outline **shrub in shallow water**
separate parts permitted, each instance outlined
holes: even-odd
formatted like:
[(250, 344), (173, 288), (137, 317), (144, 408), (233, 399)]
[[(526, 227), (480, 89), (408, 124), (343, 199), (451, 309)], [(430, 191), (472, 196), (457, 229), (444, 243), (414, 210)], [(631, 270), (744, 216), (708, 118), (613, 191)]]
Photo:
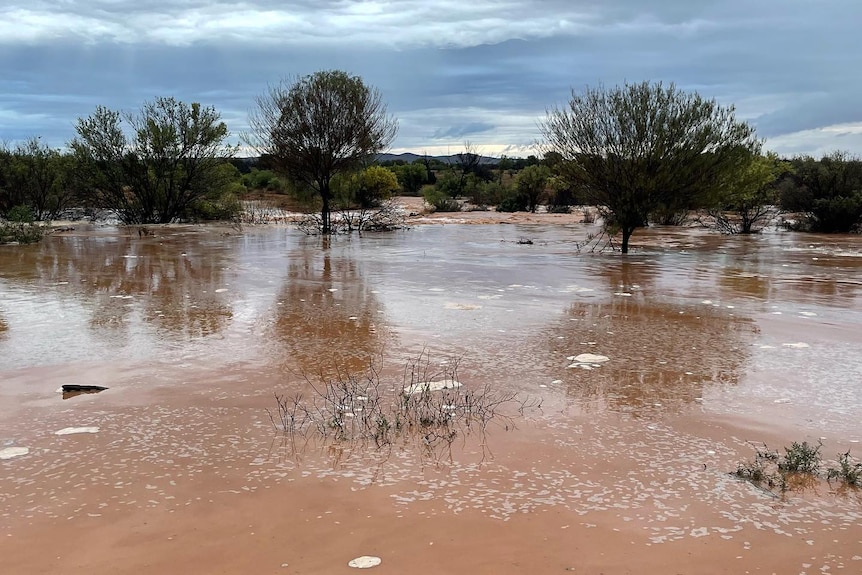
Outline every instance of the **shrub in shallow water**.
[(0, 222), (0, 244), (9, 243), (29, 244), (40, 241), (44, 235), (44, 227), (36, 223), (30, 222), (13, 222)]
[(456, 438), (476, 433), (481, 436), (492, 421), (507, 430), (514, 428), (513, 416), (531, 407), (540, 408), (541, 402), (518, 399), (515, 393), (495, 390), (488, 384), (478, 389), (468, 389), (457, 380), (458, 360), (450, 360), (439, 368), (433, 368), (425, 355), (407, 363), (400, 383), (384, 382), (377, 365), (371, 364), (364, 373), (344, 374), (317, 382), (306, 380), (313, 392), (309, 397), (298, 394), (291, 396), (276, 394), (276, 410), (268, 410), (273, 426), (290, 438), (292, 443), (306, 444), (308, 440), (316, 438), (325, 444), (370, 445), (378, 448), (415, 443), (425, 449), (448, 448)]
[(827, 475), (827, 481), (838, 480), (852, 487), (858, 487), (862, 486), (862, 463), (855, 461), (851, 458), (849, 450), (845, 453), (838, 455), (838, 467), (829, 469)]
[(785, 454), (782, 460), (778, 464), (779, 471), (790, 473), (801, 473), (816, 474), (819, 469), (821, 461), (820, 451), (823, 444), (818, 442), (817, 446), (810, 445), (806, 442), (799, 443), (794, 441), (789, 448), (785, 446)]

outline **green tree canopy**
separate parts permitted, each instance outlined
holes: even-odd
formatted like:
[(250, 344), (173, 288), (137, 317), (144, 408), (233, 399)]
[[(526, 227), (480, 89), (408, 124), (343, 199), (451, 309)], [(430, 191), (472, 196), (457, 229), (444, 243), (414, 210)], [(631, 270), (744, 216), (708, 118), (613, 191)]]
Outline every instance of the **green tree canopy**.
[(15, 207), (26, 207), (37, 221), (54, 219), (68, 206), (74, 195), (68, 183), (68, 176), (70, 172), (70, 158), (42, 143), (38, 137), (31, 137), (11, 150), (7, 149), (0, 150), (0, 214), (6, 214)]
[(646, 225), (650, 214), (658, 207), (687, 203), (691, 198), (708, 192), (731, 171), (736, 170), (754, 153), (759, 153), (760, 143), (751, 126), (736, 119), (733, 107), (721, 107), (715, 100), (706, 100), (696, 93), (685, 93), (672, 85), (644, 82), (607, 89), (603, 87), (589, 88), (580, 93), (573, 91), (568, 106), (550, 109), (541, 126), (548, 151), (558, 151), (564, 162), (563, 173), (570, 182), (603, 211), (605, 218), (620, 228), (622, 235), (622, 251), (627, 254), (630, 237), (636, 228)]
[(392, 168), (397, 178), (399, 184), (402, 190), (405, 195), (418, 195), (422, 187), (426, 182), (427, 178), (425, 166), (418, 162), (414, 162), (407, 164), (397, 165)]
[(225, 171), (218, 169), (236, 150), (224, 144), (229, 130), (214, 107), (202, 107), (199, 103), (186, 104), (173, 98), (158, 98), (144, 104), (137, 114), (124, 114), (100, 106), (89, 118), (79, 119), (76, 125), (77, 137), (69, 143), (79, 167), (80, 184), (97, 205), (117, 211), (121, 220), (127, 223), (165, 223), (188, 217), (190, 210), (197, 201), (227, 183), (224, 179)]
[(528, 211), (535, 213), (541, 199), (545, 192), (549, 179), (551, 176), (551, 171), (547, 166), (539, 164), (534, 164), (523, 169), (516, 177), (516, 186), (517, 192), (523, 199)]
[(394, 173), (390, 170), (381, 166), (373, 165), (349, 177), (340, 187), (342, 191), (340, 201), (343, 207), (358, 207), (362, 209), (378, 208), (382, 202), (390, 198), (398, 189), (398, 182)]
[(730, 174), (725, 184), (718, 192), (709, 211), (720, 231), (733, 234), (737, 233), (748, 234), (759, 232), (767, 221), (773, 208), (778, 202), (778, 193), (777, 182), (781, 176), (792, 171), (790, 164), (780, 160), (776, 153), (770, 152), (764, 155), (753, 156), (739, 171)]
[(791, 161), (794, 171), (794, 175), (781, 183), (781, 206), (784, 210), (802, 213), (804, 220), (803, 227), (812, 231), (828, 233), (846, 233), (858, 228), (862, 219), (862, 159), (845, 152), (835, 152), (818, 160), (808, 156), (795, 158)]
[(389, 116), (379, 91), (366, 85), (360, 77), (336, 70), (317, 72), (311, 75), (291, 80), (284, 80), (256, 99), (256, 107), (250, 115), (251, 132), (245, 139), (261, 153), (269, 155), (275, 167), (300, 186), (308, 188), (321, 197), (321, 231), (329, 234), (332, 230), (330, 216), (332, 193), (331, 182), (336, 174), (353, 172), (369, 159), (389, 146), (397, 133), (397, 122)]

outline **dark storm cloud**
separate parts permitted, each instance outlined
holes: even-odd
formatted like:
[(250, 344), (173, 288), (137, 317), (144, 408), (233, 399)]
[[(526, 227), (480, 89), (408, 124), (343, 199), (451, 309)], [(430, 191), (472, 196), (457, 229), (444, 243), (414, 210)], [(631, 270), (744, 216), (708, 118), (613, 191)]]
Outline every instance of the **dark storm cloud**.
[(58, 146), (70, 139), (76, 117), (89, 114), (97, 104), (130, 111), (152, 97), (165, 95), (216, 105), (234, 132), (242, 131), (255, 96), (282, 77), (306, 74), (321, 69), (340, 68), (359, 75), (380, 89), (401, 126), (396, 149), (461, 146), (466, 135), (491, 153), (505, 149), (528, 150), (538, 137), (537, 123), (548, 107), (564, 103), (571, 90), (589, 85), (662, 80), (736, 106), (739, 115), (755, 124), (768, 145), (784, 153), (813, 152), (839, 147), (862, 151), (860, 107), (862, 80), (855, 71), (862, 52), (856, 40), (856, 25), (862, 18), (862, 6), (853, 0), (814, 3), (802, 0), (722, 1), (665, 0), (647, 5), (638, 0), (483, 0), (297, 1), (253, 0), (239, 4), (199, 0), (157, 1), (107, 0), (82, 3), (16, 0), (0, 9), (0, 140), (18, 140), (37, 133)]

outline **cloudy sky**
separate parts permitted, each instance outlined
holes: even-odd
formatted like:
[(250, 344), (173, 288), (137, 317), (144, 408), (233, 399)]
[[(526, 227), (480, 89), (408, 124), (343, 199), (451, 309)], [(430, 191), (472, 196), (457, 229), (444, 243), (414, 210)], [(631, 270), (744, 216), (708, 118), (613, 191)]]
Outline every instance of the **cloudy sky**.
[(74, 122), (100, 105), (130, 111), (158, 95), (215, 105), (235, 135), (245, 130), (253, 98), (279, 79), (338, 67), (379, 88), (401, 127), (392, 151), (455, 153), (469, 140), (486, 154), (527, 155), (539, 136), (537, 125), (548, 107), (564, 103), (572, 89), (645, 80), (664, 81), (735, 106), (739, 116), (755, 124), (767, 147), (785, 155), (824, 153), (841, 148), (862, 155), (862, 43), (858, 39), (862, 2), (855, 0), (460, 0), (4, 0), (0, 6), (0, 142), (12, 143), (37, 134), (52, 146), (62, 147), (74, 134)]

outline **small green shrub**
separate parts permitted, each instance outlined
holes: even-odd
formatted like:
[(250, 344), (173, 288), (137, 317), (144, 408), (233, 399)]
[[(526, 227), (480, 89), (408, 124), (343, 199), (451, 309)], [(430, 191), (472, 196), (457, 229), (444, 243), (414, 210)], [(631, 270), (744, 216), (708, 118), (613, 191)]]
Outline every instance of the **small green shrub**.
[(765, 482), (770, 489), (777, 485), (784, 486), (785, 484), (780, 474), (773, 472), (775, 462), (779, 461), (779, 455), (777, 451), (772, 451), (764, 444), (762, 448), (755, 447), (755, 456), (753, 460), (738, 464), (737, 469), (735, 473), (737, 477), (748, 480), (757, 485)]
[(441, 190), (432, 189), (426, 191), (424, 194), (424, 198), (427, 203), (433, 207), (436, 212), (456, 212), (461, 211), (461, 203)]
[(838, 468), (832, 468), (828, 470), (827, 477), (828, 481), (838, 480), (850, 486), (855, 487), (862, 486), (862, 463), (853, 461), (848, 450), (847, 452), (838, 456)]
[(225, 221), (237, 218), (242, 211), (242, 205), (237, 195), (230, 191), (225, 191), (221, 196), (216, 199), (202, 199), (195, 203), (192, 209), (192, 218), (197, 220), (210, 221)]
[(527, 211), (527, 202), (526, 198), (517, 194), (513, 194), (508, 197), (503, 199), (498, 205), (496, 209), (499, 212), (508, 212)]
[(44, 227), (38, 224), (31, 222), (0, 222), (0, 244), (9, 243), (29, 244), (38, 242), (44, 237)]
[(7, 215), (7, 219), (9, 222), (22, 223), (33, 223), (35, 220), (35, 216), (31, 208), (25, 205), (17, 205), (10, 209)]
[(780, 471), (788, 473), (801, 473), (814, 474), (818, 471), (821, 461), (820, 451), (822, 447), (822, 442), (815, 446), (810, 445), (806, 442), (799, 443), (794, 441), (789, 448), (785, 447), (785, 455), (782, 461), (777, 464)]

